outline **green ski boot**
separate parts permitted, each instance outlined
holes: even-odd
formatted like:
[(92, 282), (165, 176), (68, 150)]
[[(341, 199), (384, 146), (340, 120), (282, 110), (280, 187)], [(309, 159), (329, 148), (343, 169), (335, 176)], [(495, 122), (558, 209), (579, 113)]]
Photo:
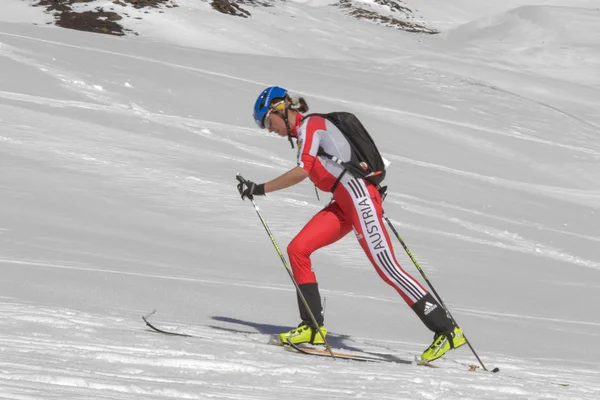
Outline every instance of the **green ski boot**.
[(450, 334), (443, 333), (436, 336), (432, 344), (421, 356), (421, 360), (425, 362), (429, 362), (437, 359), (443, 356), (448, 351), (451, 349), (455, 349), (465, 344), (466, 342), (462, 329), (455, 327), (453, 332)]
[[(281, 343), (284, 344), (288, 343), (288, 341), (294, 344), (299, 344), (306, 343), (318, 345), (324, 344), (323, 338), (318, 332), (318, 331), (309, 325), (302, 323), (298, 327), (286, 332), (278, 334), (278, 338)], [(319, 327), (324, 337), (327, 335), (327, 329), (323, 327)]]

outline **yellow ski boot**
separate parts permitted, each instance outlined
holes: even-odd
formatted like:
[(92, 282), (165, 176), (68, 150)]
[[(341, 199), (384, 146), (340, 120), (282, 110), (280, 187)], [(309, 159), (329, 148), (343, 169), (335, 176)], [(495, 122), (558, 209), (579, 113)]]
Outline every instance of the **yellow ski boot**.
[(421, 356), (421, 360), (425, 362), (429, 362), (437, 359), (443, 356), (448, 351), (451, 349), (455, 349), (465, 344), (466, 342), (462, 329), (455, 327), (451, 335), (445, 333), (437, 335), (432, 344), (427, 350), (425, 350)]
[(319, 334), (317, 330), (306, 324), (302, 324), (297, 327), (287, 332), (278, 334), (278, 338), (281, 343), (284, 344), (288, 343), (288, 341), (294, 344), (299, 344), (306, 343), (313, 344), (317, 345), (324, 344), (323, 336), (324, 338), (327, 334), (327, 329), (323, 327), (320, 327), (323, 337)]

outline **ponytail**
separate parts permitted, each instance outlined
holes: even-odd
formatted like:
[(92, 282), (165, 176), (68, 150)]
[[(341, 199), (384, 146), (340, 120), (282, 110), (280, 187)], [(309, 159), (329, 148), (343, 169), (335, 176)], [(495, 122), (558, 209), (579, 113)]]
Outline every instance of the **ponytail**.
[(309, 107), (306, 101), (303, 97), (299, 96), (291, 96), (291, 98), (288, 94), (287, 99), (290, 104), (290, 108), (297, 111), (301, 113), (306, 113), (309, 109)]

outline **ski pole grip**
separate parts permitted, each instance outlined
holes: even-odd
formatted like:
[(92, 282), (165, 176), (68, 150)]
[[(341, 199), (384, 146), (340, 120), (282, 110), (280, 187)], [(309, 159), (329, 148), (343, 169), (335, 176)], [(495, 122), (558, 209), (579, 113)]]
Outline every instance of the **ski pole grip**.
[(246, 181), (239, 173), (236, 175), (236, 179), (241, 183), (245, 183)]
[[(238, 173), (236, 176), (236, 179), (242, 184), (246, 183), (248, 181), (244, 178)], [(247, 196), (249, 200), (253, 201), (253, 197), (254, 196), (251, 195)], [(243, 197), (242, 198), (243, 200)]]

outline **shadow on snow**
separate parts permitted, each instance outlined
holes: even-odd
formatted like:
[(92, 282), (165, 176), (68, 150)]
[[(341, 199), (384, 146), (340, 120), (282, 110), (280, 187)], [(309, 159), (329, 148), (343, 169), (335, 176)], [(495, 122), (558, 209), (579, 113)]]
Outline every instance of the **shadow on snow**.
[[(224, 326), (208, 325), (214, 329), (239, 334), (255, 334), (274, 335), (294, 328), (289, 326), (275, 325), (242, 320), (235, 318), (220, 316), (213, 316), (212, 319), (216, 321), (225, 323), (231, 326)], [(388, 353), (381, 353), (370, 351), (366, 351), (347, 342), (352, 342), (351, 336), (331, 333), (328, 333), (327, 338), (328, 343), (332, 348), (366, 354), (382, 358), (386, 361), (405, 364), (413, 364), (410, 360), (403, 359)]]

